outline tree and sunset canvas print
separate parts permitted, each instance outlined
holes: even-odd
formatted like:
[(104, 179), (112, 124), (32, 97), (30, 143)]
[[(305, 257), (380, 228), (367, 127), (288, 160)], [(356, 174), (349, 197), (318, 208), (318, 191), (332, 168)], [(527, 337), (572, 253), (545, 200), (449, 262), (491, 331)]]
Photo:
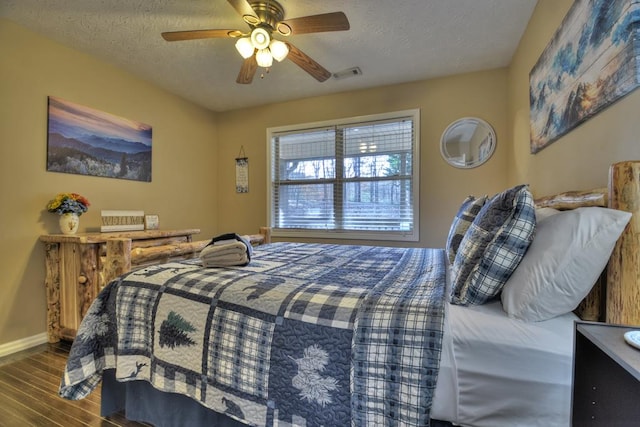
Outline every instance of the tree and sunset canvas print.
[(633, 90), (639, 86), (638, 60), (640, 21), (640, 0), (575, 0), (559, 28), (530, 73), (530, 147), (532, 153), (536, 153)]
[(48, 99), (48, 132), (47, 171), (151, 182), (152, 136), (152, 128), (148, 125), (70, 102), (50, 95)]

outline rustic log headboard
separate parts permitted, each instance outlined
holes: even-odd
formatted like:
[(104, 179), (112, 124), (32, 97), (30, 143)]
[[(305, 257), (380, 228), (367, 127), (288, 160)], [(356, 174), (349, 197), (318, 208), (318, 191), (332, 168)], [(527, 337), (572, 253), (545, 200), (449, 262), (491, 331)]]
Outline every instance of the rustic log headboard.
[(618, 240), (605, 270), (588, 295), (575, 311), (583, 320), (604, 321), (615, 324), (640, 325), (640, 161), (626, 161), (613, 164), (610, 168), (608, 188), (603, 188), (587, 191), (576, 191), (561, 193), (556, 195), (536, 198), (536, 207), (549, 207), (561, 210), (575, 209), (581, 207), (607, 207), (627, 211), (633, 214), (629, 223)]

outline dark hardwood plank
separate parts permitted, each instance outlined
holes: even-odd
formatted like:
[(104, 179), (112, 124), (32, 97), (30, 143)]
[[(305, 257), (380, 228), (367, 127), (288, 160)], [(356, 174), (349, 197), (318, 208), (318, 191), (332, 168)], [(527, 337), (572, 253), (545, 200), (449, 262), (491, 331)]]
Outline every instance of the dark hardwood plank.
[(0, 391), (2, 398), (3, 405), (10, 406), (15, 413), (26, 415), (29, 419), (29, 422), (34, 425), (53, 426), (80, 425), (78, 422), (62, 413), (56, 414), (54, 410), (47, 406), (37, 399), (30, 399), (26, 396), (7, 384), (0, 377)]
[[(26, 406), (19, 403), (3, 394), (0, 394), (2, 398), (2, 405), (3, 409), (11, 413), (13, 417), (24, 420), (24, 426), (45, 427), (62, 426), (62, 425), (49, 419), (45, 414), (41, 414), (34, 410)], [(10, 427), (10, 424), (6, 425)]]
[[(0, 381), (6, 374), (6, 382), (12, 385), (16, 385), (28, 389), (35, 389), (34, 394), (35, 395), (42, 393), (44, 394), (43, 399), (54, 397), (58, 400), (68, 402), (58, 396), (58, 386), (48, 383), (44, 383), (37, 378), (25, 373), (21, 370), (14, 367), (7, 367), (0, 370)], [(76, 407), (99, 413), (100, 408), (100, 404), (99, 400), (93, 399), (81, 399), (83, 400), (73, 401)]]
[(0, 358), (0, 367), (18, 360), (24, 359), (30, 355), (44, 352), (48, 351), (49, 344), (44, 344), (25, 350)]
[(100, 386), (85, 399), (72, 401), (59, 397), (58, 392), (70, 347), (70, 343), (62, 342), (55, 344), (46, 344), (8, 356), (0, 358), (0, 426), (44, 426), (48, 427), (63, 426), (139, 427), (149, 425), (127, 420), (122, 413), (106, 417), (100, 417)]
[[(64, 425), (82, 425), (91, 426), (102, 425), (101, 420), (95, 416), (96, 414), (86, 410), (75, 402), (68, 401), (57, 397), (48, 392), (30, 384), (25, 380), (16, 380), (16, 378), (0, 370), (0, 388), (2, 393), (5, 398), (11, 399), (45, 416), (53, 422), (60, 423)], [(99, 408), (90, 408), (95, 412), (99, 413)]]
[(52, 366), (47, 363), (37, 359), (32, 356), (23, 360), (15, 363), (27, 363), (37, 369), (47, 374), (50, 374), (54, 376), (58, 376), (62, 374), (63, 370), (58, 367)]
[[(4, 398), (1, 405), (0, 403), (0, 426), (22, 426), (33, 425), (32, 419), (30, 419), (30, 415), (34, 417), (38, 415), (34, 411), (30, 414), (25, 414), (16, 410), (13, 406), (14, 402), (12, 401), (5, 401)], [(43, 426), (46, 420), (45, 421), (44, 417), (40, 423)]]

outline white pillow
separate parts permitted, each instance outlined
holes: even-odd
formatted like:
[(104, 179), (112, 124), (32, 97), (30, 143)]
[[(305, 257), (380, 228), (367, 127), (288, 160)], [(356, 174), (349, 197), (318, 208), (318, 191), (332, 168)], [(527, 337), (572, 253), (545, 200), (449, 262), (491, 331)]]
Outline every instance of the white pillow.
[(543, 321), (567, 313), (575, 309), (592, 288), (608, 261), (617, 240), (631, 217), (631, 213), (612, 209), (593, 207), (587, 207), (568, 211), (563, 211), (540, 220), (537, 225), (536, 235), (525, 256), (503, 288), (501, 297), (503, 308), (511, 317), (527, 321)]
[(537, 208), (535, 209), (536, 221), (539, 222), (544, 219), (548, 217), (556, 214), (560, 212), (559, 210), (552, 208), (544, 207), (542, 208)]

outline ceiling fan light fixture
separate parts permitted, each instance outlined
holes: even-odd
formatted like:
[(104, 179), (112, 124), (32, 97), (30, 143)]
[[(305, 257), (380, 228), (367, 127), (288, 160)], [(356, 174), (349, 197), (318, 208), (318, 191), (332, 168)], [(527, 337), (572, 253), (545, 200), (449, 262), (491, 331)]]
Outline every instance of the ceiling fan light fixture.
[(288, 24), (281, 22), (279, 22), (276, 28), (279, 33), (284, 36), (288, 36), (292, 33), (292, 29), (291, 28)]
[(256, 17), (251, 15), (243, 15), (243, 19), (248, 25), (255, 26), (259, 24), (260, 22), (259, 18)]
[(273, 61), (273, 57), (271, 53), (268, 48), (264, 49), (261, 49), (257, 51), (256, 56), (256, 61), (259, 67), (268, 68), (272, 66)]
[(346, 15), (342, 12), (325, 13), (306, 16), (285, 20), (285, 12), (278, 0), (226, 0), (230, 5), (239, 13), (250, 28), (248, 32), (235, 29), (207, 29), (165, 32), (161, 33), (162, 38), (170, 42), (174, 41), (219, 38), (235, 38), (235, 46), (243, 61), (236, 82), (240, 84), (247, 84), (251, 83), (258, 67), (265, 68), (267, 74), (275, 59), (279, 62), (287, 58), (319, 82), (325, 82), (332, 74), (293, 44), (272, 39), (274, 35), (279, 38), (293, 35), (348, 30), (350, 25)]
[(250, 35), (251, 41), (253, 45), (256, 49), (264, 49), (268, 47), (270, 43), (271, 39), (268, 31), (262, 27), (258, 27), (253, 30)]
[(254, 47), (251, 41), (248, 37), (242, 37), (236, 42), (235, 46), (240, 55), (245, 59), (246, 59), (252, 56), (254, 52)]
[(273, 39), (271, 42), (269, 47), (271, 54), (276, 61), (280, 62), (286, 58), (289, 52), (289, 49), (285, 42)]
[(235, 38), (244, 36), (243, 35), (243, 33), (241, 31), (237, 30), (231, 30), (227, 32), (228, 37)]

